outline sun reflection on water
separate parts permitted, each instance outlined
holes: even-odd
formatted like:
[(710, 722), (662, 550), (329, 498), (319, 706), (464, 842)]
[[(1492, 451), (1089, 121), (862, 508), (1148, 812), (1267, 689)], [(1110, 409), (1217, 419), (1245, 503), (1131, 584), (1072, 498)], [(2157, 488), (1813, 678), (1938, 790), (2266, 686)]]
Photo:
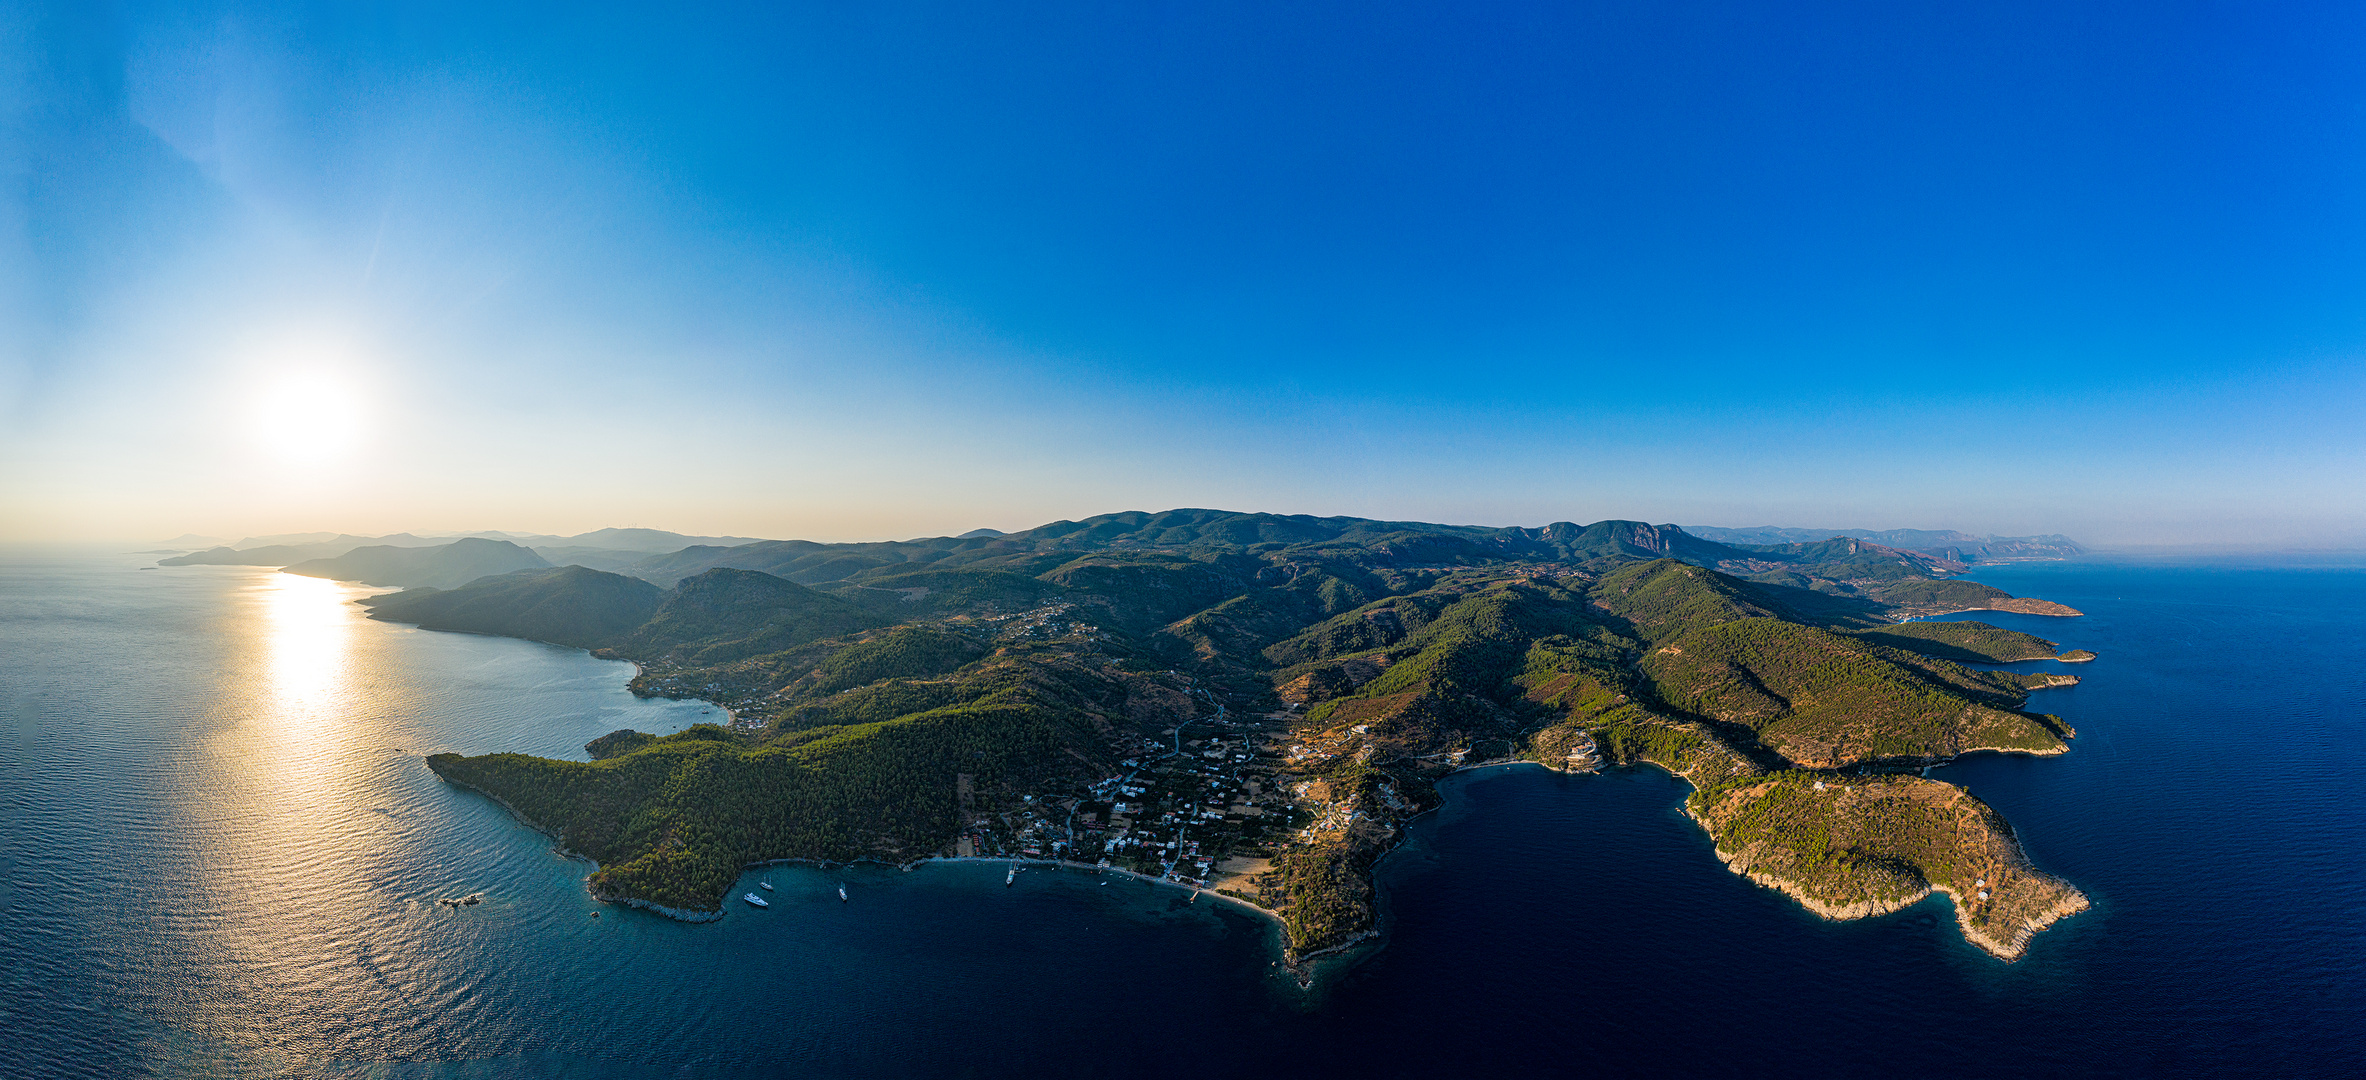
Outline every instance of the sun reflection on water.
[[(187, 915), (190, 962), (199, 965), (196, 986), (235, 985), (241, 987), (237, 1016), (317, 1014), (323, 1001), (375, 1002), (391, 1009), (370, 968), (354, 964), (342, 944), (367, 938), (401, 910), (381, 897), (359, 898), (352, 883), (375, 880), (394, 825), (369, 809), (392, 803), (383, 789), (385, 682), (354, 599), (364, 590), (330, 580), (259, 570), (240, 582), (223, 633), (239, 639), (238, 662), (221, 673), (226, 713), (203, 760), (183, 774), (192, 797), (171, 815), (173, 835), (206, 871), (173, 901)], [(217, 1029), (232, 1041), (271, 1049), (252, 1024), (240, 1020)], [(314, 902), (325, 887), (336, 889), (345, 901), (331, 908)], [(188, 1002), (179, 1007), (203, 1012), (204, 1002)]]
[(345, 681), (352, 615), (347, 606), (349, 590), (332, 581), (284, 573), (270, 574), (261, 585), (270, 686), (279, 712), (286, 719), (304, 718), (318, 723), (318, 711), (334, 703)]
[[(582, 865), (559, 856), (482, 799), (452, 790), (423, 766), (425, 751), (496, 746), (562, 756), (609, 729), (678, 731), (697, 716), (695, 705), (645, 702), (626, 692), (623, 665), (523, 643), (425, 632), (371, 619), (353, 600), (376, 590), (253, 567), (195, 567), (173, 585), (109, 565), (59, 591), (141, 590), (137, 620), (95, 639), (120, 687), (98, 687), (92, 722), (44, 724), (42, 782), (31, 798), (56, 800), (59, 856), (39, 886), (43, 916), (75, 928), (73, 978), (123, 981), (118, 1015), (160, 1033), (144, 1053), (175, 1055), (165, 1073), (341, 1072), (321, 1062), (426, 1061), (506, 1052), (545, 1027), (538, 971), (521, 969), (489, 943), (607, 929), (587, 916)], [(490, 899), (462, 914), (435, 899), (483, 892)], [(84, 764), (102, 761), (122, 771), (109, 777)], [(0, 961), (17, 939), (0, 929)], [(94, 1023), (65, 1009), (62, 1024)]]

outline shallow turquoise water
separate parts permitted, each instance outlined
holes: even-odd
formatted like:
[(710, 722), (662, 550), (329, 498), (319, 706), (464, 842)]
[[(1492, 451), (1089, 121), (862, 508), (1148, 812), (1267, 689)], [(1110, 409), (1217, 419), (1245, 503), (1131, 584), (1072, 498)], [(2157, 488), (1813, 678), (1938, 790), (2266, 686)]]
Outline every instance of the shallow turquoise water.
[[(2086, 619), (1972, 615), (2102, 653), (2080, 686), (2033, 699), (2080, 728), (2072, 754), (2054, 759), (1974, 758), (1940, 771), (2003, 810), (2039, 864), (2086, 889), (2098, 906), (2039, 936), (2027, 960), (2001, 965), (1961, 942), (1942, 899), (1881, 919), (1832, 925), (1724, 871), (1677, 809), (1684, 787), (1650, 769), (1573, 778), (1524, 767), (1473, 772), (1448, 783), (1450, 803), (1383, 864), (1388, 943), (1308, 995), (1275, 973), (1269, 923), (1162, 887), (1037, 871), (1006, 890), (997, 866), (772, 868), (776, 906), (694, 926), (591, 902), (580, 884), (588, 869), (484, 799), (443, 786), (420, 763), (424, 752), (511, 749), (580, 757), (582, 742), (619, 726), (666, 732), (700, 719), (704, 705), (631, 699), (628, 667), (533, 643), (419, 631), (361, 620), (348, 589), (239, 567), (137, 571), (138, 557), (13, 558), (0, 571), (0, 1021), (5, 1075), (1201, 1075), (1211, 1071), (1455, 1075), (1480, 1070), (1957, 1075), (2023, 1072), (2340, 1074), (2366, 1049), (2366, 839), (2366, 572), (2056, 563), (1997, 569), (1980, 578), (2087, 610)], [(487, 902), (455, 912), (433, 900), (481, 890)]]

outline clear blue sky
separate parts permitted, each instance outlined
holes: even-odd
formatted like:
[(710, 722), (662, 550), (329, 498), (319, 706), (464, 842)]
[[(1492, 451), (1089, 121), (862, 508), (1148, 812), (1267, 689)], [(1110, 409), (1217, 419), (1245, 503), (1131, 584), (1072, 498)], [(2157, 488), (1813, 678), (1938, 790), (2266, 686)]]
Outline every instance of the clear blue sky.
[(2238, 3), (752, 5), (693, 14), (476, 1), (458, 4), (68, 4), (0, 9), (0, 536), (476, 528), (569, 531), (613, 524), (826, 539), (914, 535), (1182, 505), (1510, 524), (1623, 517), (1696, 523), (2064, 532), (2099, 542), (2366, 545), (2366, 6)]

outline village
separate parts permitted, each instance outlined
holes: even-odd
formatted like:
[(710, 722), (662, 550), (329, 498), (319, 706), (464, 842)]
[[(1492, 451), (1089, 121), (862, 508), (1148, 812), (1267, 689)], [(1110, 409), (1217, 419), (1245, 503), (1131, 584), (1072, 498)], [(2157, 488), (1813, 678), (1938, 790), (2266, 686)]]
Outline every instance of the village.
[(639, 696), (703, 701), (724, 712), (722, 718), (714, 721), (741, 733), (754, 734), (762, 732), (767, 726), (771, 695), (755, 689), (727, 685), (714, 679), (714, 670), (660, 660), (636, 661), (638, 672), (629, 686)]
[[(1391, 785), (1380, 786), (1375, 807), (1337, 797), (1317, 775), (1343, 757), (1368, 762), (1375, 750), (1368, 724), (1313, 731), (1300, 729), (1299, 705), (1256, 716), (1234, 712), (1206, 689), (1187, 691), (1213, 711), (1148, 736), (1120, 735), (1121, 771), (1084, 783), (1031, 792), (981, 791), (966, 774), (956, 781), (963, 829), (949, 852), (954, 857), (1054, 861), (1118, 870), (1257, 900), (1256, 878), (1269, 870), (1272, 855), (1289, 846), (1339, 840), (1376, 812), (1388, 829), (1417, 808)], [(766, 727), (767, 695), (711, 681), (711, 671), (659, 663), (649, 665), (635, 683), (644, 693), (702, 699), (725, 711), (728, 727), (753, 734)], [(1011, 637), (1097, 631), (1089, 625), (1062, 626), (1048, 618), (1065, 612), (1039, 610), (995, 619)], [(1601, 765), (1592, 740), (1581, 737), (1558, 767), (1587, 772)], [(1423, 769), (1449, 771), (1471, 763), (1468, 745), (1425, 756)]]
[(1219, 705), (1216, 712), (1162, 731), (1158, 739), (1128, 737), (1120, 772), (1070, 789), (1005, 796), (1000, 801), (961, 785), (965, 829), (955, 845), (955, 856), (1055, 860), (1117, 869), (1196, 887), (1254, 892), (1247, 880), (1263, 872), (1273, 844), (1287, 842), (1302, 817), (1287, 786), (1281, 749), (1288, 740), (1288, 712), (1246, 718)]

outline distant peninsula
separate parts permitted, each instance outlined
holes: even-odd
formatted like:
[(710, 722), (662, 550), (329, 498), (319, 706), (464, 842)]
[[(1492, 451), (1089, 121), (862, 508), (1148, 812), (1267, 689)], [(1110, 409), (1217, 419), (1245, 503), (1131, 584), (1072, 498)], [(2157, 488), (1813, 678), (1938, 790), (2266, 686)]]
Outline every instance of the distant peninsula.
[(618, 731), (590, 744), (588, 763), (507, 754), (430, 756), (438, 776), (490, 795), (600, 865), (589, 885), (600, 897), (711, 918), (746, 865), (772, 860), (1062, 859), (1217, 890), (1276, 916), (1293, 964), (1366, 940), (1377, 928), (1371, 867), (1439, 797), (1434, 782), (1461, 767), (1522, 760), (1569, 771), (1649, 763), (1692, 783), (1685, 806), (1729, 867), (1829, 918), (1864, 918), (1946, 891), (1969, 942), (2010, 960), (2044, 927), (2087, 906), (2079, 890), (2030, 863), (2005, 821), (1966, 791), (1918, 772), (1967, 753), (2062, 754), (2076, 733), (2027, 699), (2075, 675), (1994, 671), (2001, 662), (2093, 660), (2038, 637), (1976, 622), (1903, 621), (1942, 612), (1994, 609), (2073, 617), (2076, 611), (1955, 577), (1960, 560), (1849, 537), (1738, 545), (1631, 520), (1508, 529), (1196, 510), (1118, 513), (1023, 531), (860, 545), (770, 541), (656, 552), (619, 573), (580, 565), (498, 567), (518, 555), (482, 545), (462, 555), (353, 552), (302, 573), (463, 573), (495, 555), (489, 574), (364, 598), (376, 619), (569, 644), (640, 665), (636, 693), (719, 701), (732, 718), (667, 736)]

